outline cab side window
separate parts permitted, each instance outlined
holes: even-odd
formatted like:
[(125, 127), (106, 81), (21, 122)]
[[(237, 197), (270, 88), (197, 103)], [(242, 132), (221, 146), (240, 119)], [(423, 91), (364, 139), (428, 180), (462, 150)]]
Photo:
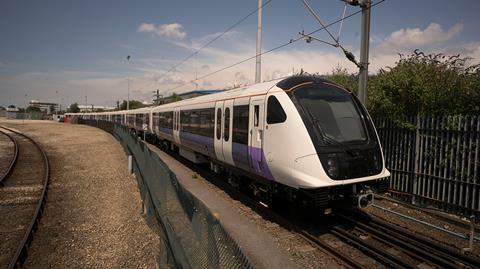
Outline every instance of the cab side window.
[(271, 96), (268, 98), (267, 107), (267, 124), (275, 124), (285, 122), (287, 117), (286, 114), (278, 100), (275, 96)]

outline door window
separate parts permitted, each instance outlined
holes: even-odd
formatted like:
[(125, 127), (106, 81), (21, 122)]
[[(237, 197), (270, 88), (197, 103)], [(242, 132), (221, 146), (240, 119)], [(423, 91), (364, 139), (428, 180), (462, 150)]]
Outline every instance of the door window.
[(258, 127), (259, 125), (259, 105), (254, 105), (254, 127)]
[(229, 134), (230, 116), (230, 108), (226, 108), (225, 111), (224, 133), (224, 137), (225, 141), (228, 141), (229, 139)]
[(218, 108), (217, 111), (216, 128), (216, 136), (217, 140), (221, 139), (221, 108)]

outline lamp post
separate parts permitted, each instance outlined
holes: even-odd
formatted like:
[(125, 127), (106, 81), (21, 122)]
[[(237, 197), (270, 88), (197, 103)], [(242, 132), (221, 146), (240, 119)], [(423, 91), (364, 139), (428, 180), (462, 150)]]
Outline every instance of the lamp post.
[[(130, 76), (128, 72), (127, 81), (127, 110), (129, 110), (129, 105), (130, 97), (129, 93), (130, 83)], [(126, 58), (127, 60), (127, 62), (129, 62), (131, 57), (129, 54)]]
[(28, 97), (27, 93), (25, 93), (25, 94), (25, 100), (26, 106), (25, 110), (23, 114), (22, 120), (22, 124), (26, 123), (25, 122), (25, 118), (27, 113), (27, 109), (29, 105), (28, 100), (27, 96)]

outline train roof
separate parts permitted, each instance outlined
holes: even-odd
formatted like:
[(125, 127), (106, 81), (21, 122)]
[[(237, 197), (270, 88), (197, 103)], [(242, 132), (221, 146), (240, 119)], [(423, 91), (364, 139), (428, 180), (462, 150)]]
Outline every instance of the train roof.
[(296, 75), (256, 84), (249, 86), (241, 87), (229, 90), (196, 97), (188, 99), (153, 107), (148, 107), (131, 110), (114, 111), (93, 113), (79, 113), (77, 114), (90, 115), (100, 115), (123, 114), (137, 114), (148, 113), (151, 111), (156, 111), (169, 110), (173, 108), (193, 105), (206, 104), (212, 104), (218, 101), (236, 98), (246, 98), (252, 96), (265, 94), (275, 86), (285, 91), (293, 87), (304, 83), (311, 82), (317, 83), (330, 82), (322, 76), (310, 75)]
[(251, 96), (265, 94), (282, 79), (274, 80), (253, 85), (249, 86), (241, 87), (217, 93), (213, 94), (205, 95), (193, 98), (171, 103), (166, 104), (159, 106), (153, 108), (153, 111), (168, 109), (185, 106), (194, 105), (205, 103), (205, 104), (228, 99), (236, 98), (249, 97)]

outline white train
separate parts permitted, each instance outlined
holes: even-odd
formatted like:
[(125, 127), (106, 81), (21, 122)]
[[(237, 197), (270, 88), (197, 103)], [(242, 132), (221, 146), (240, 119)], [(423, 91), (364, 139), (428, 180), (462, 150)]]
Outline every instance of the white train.
[(145, 132), (162, 144), (176, 150), (185, 157), (196, 163), (209, 162), (212, 169), (217, 172), (226, 171), (231, 184), (237, 186), (249, 186), (256, 195), (268, 200), (280, 197), (290, 201), (297, 200), (320, 207), (327, 207), (334, 201), (349, 200), (360, 206), (367, 206), (373, 199), (372, 190), (382, 192), (387, 191), (389, 173), (385, 167), (380, 142), (373, 123), (365, 108), (352, 93), (334, 83), (317, 76), (294, 76), (286, 78), (158, 106), (133, 110), (98, 113), (68, 114), (66, 116), (86, 119), (110, 121), (125, 125), (139, 132)]

